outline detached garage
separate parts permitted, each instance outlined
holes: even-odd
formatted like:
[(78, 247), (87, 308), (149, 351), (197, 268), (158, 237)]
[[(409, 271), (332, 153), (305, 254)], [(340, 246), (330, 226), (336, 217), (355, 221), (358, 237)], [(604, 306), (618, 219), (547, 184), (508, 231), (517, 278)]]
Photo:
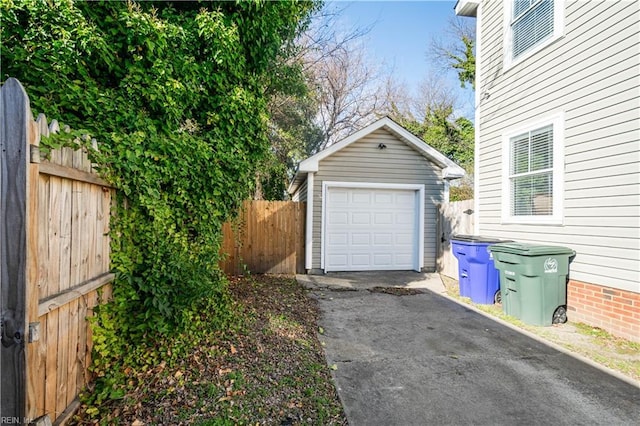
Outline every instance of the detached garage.
[(307, 201), (307, 213), (305, 243), (305, 268), (309, 274), (336, 271), (421, 270), (435, 271), (436, 253), (436, 204), (448, 200), (449, 181), (464, 176), (464, 171), (452, 161), (392, 120), (385, 117), (300, 163), (289, 190), (294, 201)]

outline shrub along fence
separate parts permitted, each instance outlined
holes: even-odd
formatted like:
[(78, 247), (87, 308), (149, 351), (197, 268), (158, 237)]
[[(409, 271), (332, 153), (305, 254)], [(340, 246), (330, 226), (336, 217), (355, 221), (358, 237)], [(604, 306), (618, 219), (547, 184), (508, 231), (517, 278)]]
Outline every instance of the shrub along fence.
[[(85, 150), (66, 148), (51, 150), (48, 160), (40, 160), (40, 139), (60, 130), (55, 119), (49, 124), (42, 114), (34, 121), (27, 94), (17, 79), (9, 78), (0, 90), (1, 215), (0, 220), (0, 314), (2, 322), (0, 353), (0, 419), (19, 424), (33, 421), (38, 425), (64, 421), (80, 405), (76, 395), (92, 380), (89, 369), (91, 363), (92, 337), (89, 321), (95, 307), (110, 298), (114, 275), (110, 271), (110, 249), (109, 228), (114, 190), (96, 174)], [(224, 225), (222, 252), (229, 254), (219, 266), (227, 273), (238, 274), (248, 270), (254, 273), (304, 273), (304, 247), (305, 203), (290, 202), (246, 201), (236, 221)]]
[(253, 273), (263, 273), (286, 274), (304, 273), (304, 239), (305, 231), (306, 203), (302, 203), (290, 201), (271, 201), (249, 200), (245, 201), (236, 221), (225, 223), (223, 227), (223, 243), (222, 250), (227, 256), (220, 266), (225, 273), (237, 275), (249, 271)]
[(51, 151), (49, 161), (40, 161), (39, 139), (59, 130), (55, 119), (49, 126), (43, 114), (34, 122), (27, 94), (17, 80), (9, 78), (0, 90), (1, 193), (0, 248), (2, 340), (0, 351), (0, 417), (17, 423), (41, 417), (41, 422), (59, 420), (76, 408), (78, 392), (90, 381), (89, 369), (92, 345), (91, 329), (87, 319), (96, 305), (109, 297), (113, 274), (109, 272), (110, 255), (109, 226), (113, 189), (95, 173), (86, 151), (67, 148)]

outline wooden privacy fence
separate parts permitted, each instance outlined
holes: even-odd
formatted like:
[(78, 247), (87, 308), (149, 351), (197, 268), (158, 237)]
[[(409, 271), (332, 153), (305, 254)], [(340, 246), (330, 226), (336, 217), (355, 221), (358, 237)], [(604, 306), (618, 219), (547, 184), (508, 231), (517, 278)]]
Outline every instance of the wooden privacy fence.
[(287, 201), (245, 201), (236, 221), (232, 223), (226, 223), (223, 227), (223, 243), (222, 252), (228, 256), (219, 266), (228, 274), (242, 274), (245, 269), (253, 273), (274, 273), (287, 274), (304, 273), (304, 247), (306, 203)]
[(457, 279), (458, 275), (458, 263), (451, 250), (451, 236), (454, 234), (473, 234), (474, 230), (474, 200), (466, 200), (455, 202), (442, 204), (438, 204), (437, 243), (438, 252), (437, 267), (438, 272)]
[(86, 152), (65, 148), (51, 152), (50, 161), (39, 161), (39, 139), (58, 129), (55, 119), (48, 127), (45, 116), (41, 115), (34, 122), (26, 92), (17, 80), (9, 78), (0, 91), (0, 120), (2, 214), (0, 228), (2, 344), (0, 348), (0, 418), (20, 423), (37, 418), (62, 419), (77, 405), (77, 394), (89, 381), (89, 368), (92, 345), (91, 332), (87, 319), (96, 305), (109, 296), (113, 275), (109, 271), (110, 254), (109, 227), (112, 189), (94, 173)]

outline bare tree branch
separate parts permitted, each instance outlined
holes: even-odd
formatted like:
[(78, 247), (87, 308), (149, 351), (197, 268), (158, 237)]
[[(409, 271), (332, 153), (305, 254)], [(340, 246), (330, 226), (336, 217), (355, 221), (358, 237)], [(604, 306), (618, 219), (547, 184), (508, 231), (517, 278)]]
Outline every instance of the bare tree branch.
[(442, 71), (448, 71), (454, 68), (458, 74), (462, 87), (467, 83), (474, 86), (475, 82), (475, 56), (474, 52), (475, 40), (475, 21), (457, 16), (449, 19), (449, 25), (443, 36), (432, 38), (429, 43), (429, 47), (427, 53), (427, 58), (437, 64)]

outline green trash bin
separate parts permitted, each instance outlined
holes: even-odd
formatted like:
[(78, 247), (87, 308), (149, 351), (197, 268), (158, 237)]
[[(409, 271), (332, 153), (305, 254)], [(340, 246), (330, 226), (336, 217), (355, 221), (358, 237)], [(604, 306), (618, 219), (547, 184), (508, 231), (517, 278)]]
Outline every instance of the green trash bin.
[(488, 247), (493, 255), (495, 265), (500, 274), (500, 287), (503, 310), (506, 314), (520, 319), (527, 324), (542, 326), (549, 326), (555, 323), (563, 323), (567, 321), (566, 310), (566, 298), (567, 278), (569, 274), (569, 265), (575, 256), (575, 251), (567, 247), (538, 245), (523, 243), (499, 243)]

